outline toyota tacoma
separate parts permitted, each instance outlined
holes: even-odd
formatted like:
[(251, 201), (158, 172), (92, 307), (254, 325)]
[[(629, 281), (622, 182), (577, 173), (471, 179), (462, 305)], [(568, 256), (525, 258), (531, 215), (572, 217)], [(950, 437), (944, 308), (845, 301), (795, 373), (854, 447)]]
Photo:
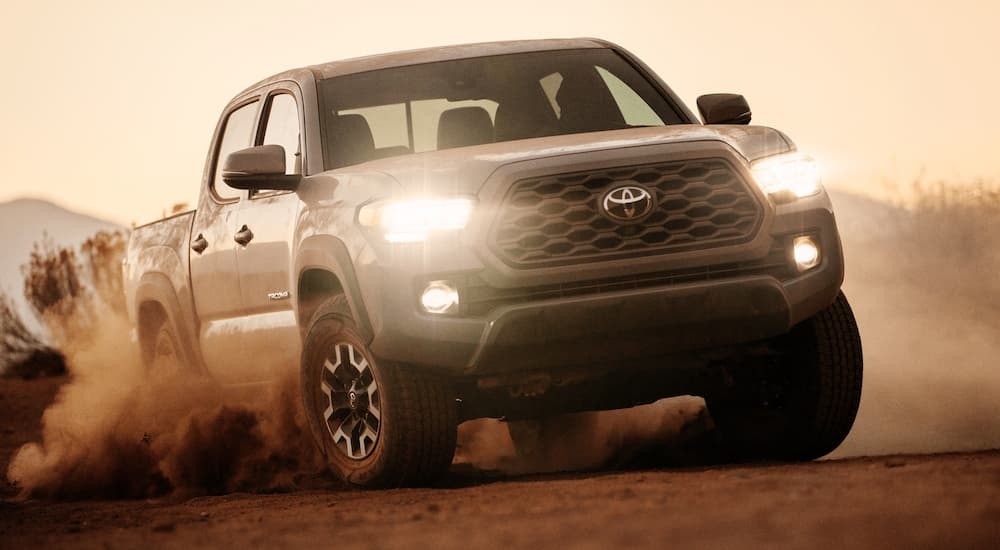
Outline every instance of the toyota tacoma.
[(777, 129), (750, 125), (751, 110), (740, 94), (709, 94), (697, 99), (700, 120), (645, 63), (615, 44), (590, 38), (476, 44), (378, 55), (290, 70), (258, 82), (236, 95), (221, 114), (207, 156), (197, 208), (133, 230), (124, 263), (128, 312), (146, 369), (183, 368), (223, 385), (264, 384), (296, 368), (311, 432), (335, 475), (365, 488), (429, 483), (446, 471), (454, 455), (458, 422), (489, 417), (507, 420), (516, 446), (529, 453), (538, 427), (568, 413), (625, 408), (683, 394), (703, 395), (725, 450), (733, 460), (812, 460), (836, 449), (852, 427), (861, 392), (862, 358), (858, 327), (841, 288), (845, 265), (834, 215), (814, 162)]

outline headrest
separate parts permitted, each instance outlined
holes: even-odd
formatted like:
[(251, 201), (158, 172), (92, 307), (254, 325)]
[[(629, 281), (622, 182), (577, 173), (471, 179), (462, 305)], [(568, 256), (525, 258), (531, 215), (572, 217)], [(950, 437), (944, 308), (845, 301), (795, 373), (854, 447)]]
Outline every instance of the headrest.
[(328, 133), (330, 157), (335, 167), (348, 166), (361, 163), (372, 159), (374, 151), (374, 139), (370, 128), (364, 116), (357, 114), (349, 114), (332, 117), (328, 129)]
[(558, 134), (557, 120), (553, 111), (544, 97), (540, 97), (533, 101), (524, 99), (517, 101), (502, 102), (498, 106), (496, 113), (495, 138), (497, 142), (541, 137)]
[(599, 77), (596, 73), (583, 75), (566, 75), (555, 97), (560, 107), (560, 125), (563, 132), (572, 133), (604, 130), (624, 126), (624, 120), (606, 86), (599, 81)]
[(493, 123), (489, 114), (484, 108), (474, 106), (450, 109), (441, 114), (439, 120), (437, 146), (438, 150), (491, 143), (494, 141), (494, 132)]

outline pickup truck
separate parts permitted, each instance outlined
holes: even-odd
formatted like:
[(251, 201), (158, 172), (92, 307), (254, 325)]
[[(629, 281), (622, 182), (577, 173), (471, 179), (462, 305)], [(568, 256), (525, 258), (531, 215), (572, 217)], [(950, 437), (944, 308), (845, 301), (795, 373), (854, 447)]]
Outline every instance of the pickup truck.
[(735, 460), (811, 460), (836, 449), (852, 427), (861, 392), (862, 356), (858, 327), (841, 288), (845, 267), (835, 217), (815, 163), (778, 130), (749, 124), (752, 112), (740, 94), (709, 94), (697, 99), (701, 120), (639, 59), (619, 46), (595, 38), (474, 44), (378, 55), (290, 70), (258, 82), (236, 95), (223, 111), (209, 148), (197, 209), (134, 229), (123, 264), (132, 336), (147, 369), (180, 368), (214, 383), (255, 387), (296, 371), (312, 434), (335, 475), (362, 488), (430, 483), (448, 469), (455, 451), (457, 423), (478, 417), (506, 420), (516, 447), (529, 455), (541, 439), (558, 442), (552, 421), (569, 413), (624, 408), (684, 394), (703, 396), (728, 456)]

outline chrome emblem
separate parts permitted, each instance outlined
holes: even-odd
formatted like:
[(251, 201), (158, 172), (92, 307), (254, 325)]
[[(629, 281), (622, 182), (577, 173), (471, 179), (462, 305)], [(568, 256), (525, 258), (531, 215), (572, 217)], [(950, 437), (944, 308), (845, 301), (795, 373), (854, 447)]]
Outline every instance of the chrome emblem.
[(274, 292), (268, 293), (268, 298), (273, 301), (280, 300), (289, 299), (289, 291), (281, 291), (279, 292)]
[(616, 221), (623, 222), (639, 221), (652, 211), (654, 204), (653, 196), (644, 188), (632, 185), (624, 185), (611, 190), (603, 197), (602, 204), (604, 213), (610, 218)]

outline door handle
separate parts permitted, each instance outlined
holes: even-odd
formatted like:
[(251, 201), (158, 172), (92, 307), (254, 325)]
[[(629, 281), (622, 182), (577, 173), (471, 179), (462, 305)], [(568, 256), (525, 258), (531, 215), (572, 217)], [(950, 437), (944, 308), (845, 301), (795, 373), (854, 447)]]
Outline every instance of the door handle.
[(191, 245), (191, 249), (200, 255), (202, 253), (207, 249), (209, 242), (204, 238), (203, 234), (199, 233), (196, 238), (192, 241)]
[(254, 236), (252, 232), (247, 225), (243, 225), (240, 230), (235, 233), (234, 237), (234, 241), (243, 246), (247, 246), (252, 240)]

